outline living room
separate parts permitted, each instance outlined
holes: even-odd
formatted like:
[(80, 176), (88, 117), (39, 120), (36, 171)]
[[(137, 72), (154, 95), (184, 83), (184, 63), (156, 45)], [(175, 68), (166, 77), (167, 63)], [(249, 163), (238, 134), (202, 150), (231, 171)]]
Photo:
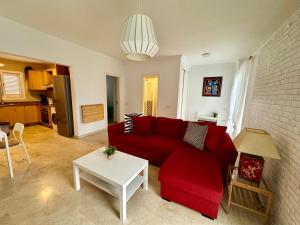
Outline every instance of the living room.
[[(11, 150), (14, 178), (10, 178), (5, 149), (1, 149), (0, 176), (0, 219), (5, 224), (121, 224), (123, 219), (128, 224), (260, 224), (298, 224), (300, 220), (299, 205), (300, 188), (299, 143), (299, 106), (300, 68), (299, 47), (300, 1), (273, 0), (244, 2), (233, 0), (219, 2), (211, 1), (141, 1), (80, 1), (73, 2), (38, 2), (34, 1), (18, 2), (17, 9), (14, 1), (3, 1), (0, 11), (0, 53), (68, 66), (70, 70), (70, 83), (72, 91), (74, 138), (66, 138), (42, 126), (29, 126), (24, 128), (24, 139), (32, 164), (23, 159), (23, 152)], [(234, 158), (240, 158), (241, 145), (235, 139), (246, 128), (262, 129), (272, 139), (273, 149), (281, 160), (263, 156), (264, 162), (263, 179), (272, 198), (267, 214), (256, 214), (235, 206), (229, 206), (226, 177), (229, 164), (239, 166)], [(215, 183), (211, 184), (220, 195), (213, 195), (214, 200), (208, 201), (211, 192), (202, 192), (196, 187), (197, 198), (181, 195), (184, 191), (170, 194), (169, 175), (176, 177), (180, 171), (170, 160), (182, 161), (182, 167), (197, 162), (198, 154), (207, 154), (206, 150), (193, 156), (181, 155), (176, 149), (188, 146), (183, 141), (187, 127), (186, 121), (199, 121), (217, 122), (218, 127), (227, 127), (226, 140), (220, 138), (217, 149), (232, 152), (232, 157), (224, 159), (222, 154), (215, 157), (222, 161), (219, 165), (207, 170), (216, 179), (208, 180)], [(83, 162), (75, 160), (110, 144), (116, 146), (119, 151), (108, 161), (113, 163), (124, 153), (149, 161), (149, 170), (143, 163), (138, 169), (138, 173), (144, 171), (145, 176), (137, 176), (137, 181), (146, 191), (141, 188), (134, 190), (130, 199), (125, 201), (125, 212), (117, 198), (82, 180), (80, 190), (75, 176), (75, 189), (73, 183), (73, 175)], [(157, 41), (157, 52), (152, 52), (147, 61), (139, 62), (126, 58), (130, 54), (122, 47), (123, 33), (130, 17), (136, 13), (145, 14), (152, 20), (153, 33)], [(109, 138), (106, 76), (118, 78), (116, 125), (110, 126), (115, 128), (121, 125), (125, 114), (139, 113), (156, 117), (152, 120), (143, 121), (139, 131), (154, 134), (146, 142), (142, 139), (121, 139), (113, 136), (121, 130), (113, 130)], [(145, 94), (145, 77), (158, 77), (155, 105), (146, 105)], [(95, 119), (85, 118), (83, 106), (97, 106), (88, 109), (98, 110)], [(159, 135), (171, 135), (176, 135), (176, 144), (168, 142), (158, 142)], [(149, 146), (156, 144), (155, 150), (165, 145), (168, 151), (153, 151), (151, 155), (145, 147), (140, 145), (145, 143)], [(186, 170), (184, 179), (191, 180), (200, 178), (190, 175), (193, 171)], [(215, 127), (210, 124), (201, 124), (208, 129), (206, 139)], [(218, 91), (209, 90), (209, 82), (214, 82)], [(171, 125), (161, 118), (178, 119)], [(203, 165), (208, 162), (215, 164), (215, 159), (207, 158)], [(158, 127), (166, 122), (170, 127)], [(233, 144), (220, 147), (226, 141)], [(132, 143), (136, 144), (137, 151), (133, 151)], [(207, 169), (194, 166), (203, 172)], [(133, 124), (142, 122), (135, 118)], [(73, 172), (72, 160), (76, 161)], [(136, 54), (142, 59), (146, 55)], [(146, 149), (142, 154), (138, 149)], [(205, 90), (211, 91), (208, 96)], [(254, 143), (259, 144), (258, 138)]]

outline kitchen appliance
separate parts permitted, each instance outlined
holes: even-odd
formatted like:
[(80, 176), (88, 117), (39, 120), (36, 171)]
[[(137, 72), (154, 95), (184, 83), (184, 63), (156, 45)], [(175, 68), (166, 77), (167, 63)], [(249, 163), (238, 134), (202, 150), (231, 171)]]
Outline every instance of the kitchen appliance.
[(53, 98), (47, 97), (47, 101), (49, 106), (53, 106)]
[(47, 105), (42, 105), (40, 106), (41, 116), (41, 120), (42, 124), (47, 125), (45, 126), (50, 126), (49, 119), (49, 106)]
[(40, 94), (41, 101), (39, 102), (43, 105), (47, 105), (47, 96), (42, 94)]
[(72, 112), (71, 86), (70, 81), (70, 76), (68, 75), (56, 75), (58, 76), (54, 76), (54, 101), (56, 113), (55, 120), (56, 118), (57, 128), (58, 134), (68, 137), (73, 137), (74, 135), (73, 117)]
[(51, 111), (50, 109), (51, 115), (52, 129), (56, 131), (57, 131), (57, 126), (56, 115), (56, 111), (55, 107), (51, 107)]

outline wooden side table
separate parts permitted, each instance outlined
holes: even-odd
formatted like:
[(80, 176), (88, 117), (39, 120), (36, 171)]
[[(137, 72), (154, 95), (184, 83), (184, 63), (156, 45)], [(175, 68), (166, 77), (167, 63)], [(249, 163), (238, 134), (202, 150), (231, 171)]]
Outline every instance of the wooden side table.
[(261, 184), (256, 186), (248, 182), (238, 178), (232, 180), (232, 175), (233, 171), (237, 169), (237, 167), (229, 166), (227, 180), (229, 187), (229, 194), (227, 208), (227, 213), (229, 213), (230, 205), (234, 205), (252, 212), (264, 217), (264, 224), (267, 224), (268, 220), (272, 197), (272, 192), (270, 192), (266, 184), (263, 179), (263, 188)]

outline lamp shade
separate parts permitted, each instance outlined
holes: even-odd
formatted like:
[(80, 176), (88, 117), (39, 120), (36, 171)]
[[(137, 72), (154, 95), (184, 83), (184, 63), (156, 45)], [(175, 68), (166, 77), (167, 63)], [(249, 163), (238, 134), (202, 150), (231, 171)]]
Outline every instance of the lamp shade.
[(140, 14), (134, 14), (136, 15), (129, 16), (126, 22), (123, 34), (121, 40), (121, 46), (126, 55), (127, 58), (132, 60), (139, 61), (145, 61), (151, 58), (158, 52), (159, 48), (157, 43), (153, 26), (152, 21), (148, 16)]
[(233, 141), (236, 148), (239, 152), (246, 153), (259, 156), (271, 158), (276, 159), (280, 159), (280, 156), (270, 134), (263, 130), (250, 128), (246, 128), (241, 131), (241, 132)]

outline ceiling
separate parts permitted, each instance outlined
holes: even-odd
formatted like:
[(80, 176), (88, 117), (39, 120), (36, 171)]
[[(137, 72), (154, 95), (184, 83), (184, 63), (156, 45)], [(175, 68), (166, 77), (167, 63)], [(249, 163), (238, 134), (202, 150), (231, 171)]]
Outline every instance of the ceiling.
[(22, 62), (33, 63), (47, 63), (47, 62), (39, 60), (26, 57), (18, 56), (10, 54), (2, 53), (0, 51), (0, 64), (1, 62), (1, 58), (7, 59), (10, 60)]
[[(160, 49), (158, 56), (185, 55), (191, 64), (202, 64), (207, 63), (230, 62), (248, 56), (255, 51), (300, 5), (300, 0), (162, 0), (141, 0), (141, 12), (151, 17), (153, 21)], [(125, 59), (119, 44), (122, 31), (127, 16), (138, 12), (138, 0), (53, 0), (49, 1), (33, 0), (20, 1), (16, 0), (1, 0), (0, 15), (7, 18), (60, 38), (71, 41), (80, 45), (111, 56)], [(212, 56), (205, 58), (200, 55), (206, 52), (210, 52)]]

